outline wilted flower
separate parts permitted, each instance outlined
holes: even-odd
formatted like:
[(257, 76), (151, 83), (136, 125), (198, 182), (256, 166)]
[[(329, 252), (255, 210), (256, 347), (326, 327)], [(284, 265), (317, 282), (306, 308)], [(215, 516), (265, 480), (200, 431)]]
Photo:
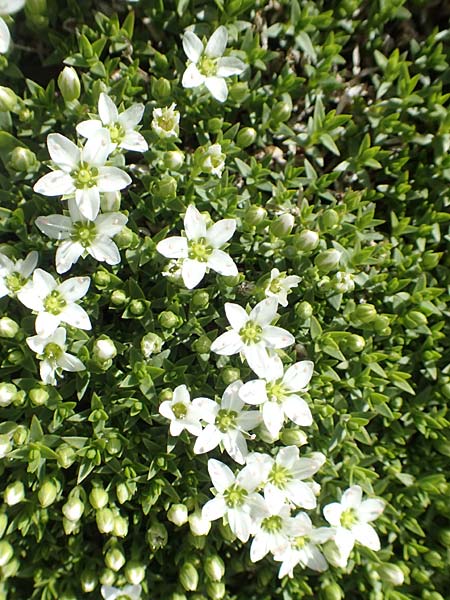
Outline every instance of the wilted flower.
[(284, 307), (288, 306), (287, 296), (292, 288), (297, 287), (301, 279), (299, 276), (294, 275), (286, 276), (286, 273), (281, 273), (277, 268), (273, 268), (270, 274), (270, 278), (265, 288), (265, 295), (268, 297), (272, 297), (276, 298), (279, 304)]
[(153, 117), (151, 125), (155, 133), (161, 138), (165, 138), (178, 137), (179, 131), (179, 126), (180, 114), (176, 109), (175, 111), (176, 104), (172, 103), (170, 107), (156, 108), (153, 111)]

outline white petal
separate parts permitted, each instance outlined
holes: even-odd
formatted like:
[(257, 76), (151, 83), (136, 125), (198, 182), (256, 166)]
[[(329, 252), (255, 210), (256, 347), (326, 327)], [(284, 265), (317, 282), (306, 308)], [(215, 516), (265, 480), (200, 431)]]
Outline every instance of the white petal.
[(276, 514), (281, 508), (284, 505), (286, 497), (284, 491), (270, 483), (265, 486), (264, 491), (264, 497), (266, 501), (267, 505), (273, 514)]
[(132, 181), (130, 176), (123, 170), (117, 167), (107, 167), (99, 167), (99, 175), (97, 179), (97, 185), (100, 192), (112, 192), (120, 190), (128, 186)]
[(290, 470), (292, 470), (299, 461), (299, 449), (295, 446), (282, 447), (277, 454), (276, 459), (276, 463)]
[(194, 63), (198, 62), (199, 59), (203, 52), (203, 44), (196, 34), (191, 31), (186, 31), (183, 36), (182, 42), (184, 51), (188, 58)]
[(98, 109), (99, 115), (101, 120), (104, 125), (108, 125), (113, 124), (117, 122), (119, 117), (118, 111), (116, 106), (109, 96), (102, 92), (99, 97), (98, 105)]
[(110, 265), (115, 265), (120, 263), (121, 259), (120, 253), (116, 244), (110, 239), (106, 237), (97, 237), (87, 249), (88, 253), (96, 260), (100, 262), (105, 262)]
[(37, 315), (35, 323), (35, 329), (38, 335), (48, 337), (52, 335), (58, 327), (61, 321), (60, 316), (51, 314), (46, 312), (42, 312)]
[(193, 409), (194, 407), (200, 419), (208, 423), (214, 423), (219, 409), (219, 405), (214, 401), (208, 398), (200, 397), (194, 399), (192, 402)]
[(80, 212), (85, 218), (91, 221), (94, 221), (98, 214), (100, 207), (100, 196), (99, 191), (97, 187), (92, 187), (94, 188), (77, 189), (75, 195), (75, 199)]
[(67, 353), (63, 353), (63, 355), (58, 359), (57, 363), (62, 369), (67, 371), (74, 372), (85, 370), (85, 366), (80, 359), (72, 355)]
[(236, 227), (236, 219), (222, 219), (211, 226), (207, 231), (205, 236), (209, 244), (214, 248), (219, 248), (223, 246), (233, 235), (235, 231)]
[(248, 540), (251, 531), (252, 521), (250, 515), (238, 509), (230, 509), (227, 514), (229, 524), (230, 528), (237, 537), (244, 543)]
[(239, 391), (242, 386), (242, 381), (238, 380), (228, 385), (224, 391), (222, 397), (221, 403), (221, 407), (228, 410), (232, 410), (238, 413), (242, 410), (244, 404), (239, 395)]
[(281, 406), (275, 402), (268, 401), (263, 405), (262, 409), (263, 419), (266, 426), (272, 436), (275, 437), (279, 434), (284, 422), (284, 413)]
[(193, 88), (197, 87), (201, 85), (206, 81), (206, 77), (200, 73), (196, 65), (193, 63), (188, 66), (183, 75), (182, 80), (182, 86), (185, 88)]
[(238, 418), (237, 421), (240, 429), (244, 431), (248, 431), (257, 427), (261, 423), (262, 419), (261, 414), (257, 411), (247, 411), (241, 413)]
[(228, 94), (228, 90), (227, 85), (224, 79), (220, 77), (214, 76), (210, 76), (205, 78), (204, 82), (207, 88), (210, 92), (213, 97), (220, 102), (224, 102), (227, 98)]
[(189, 205), (186, 211), (184, 219), (184, 227), (188, 240), (195, 240), (206, 237), (206, 222), (205, 218), (198, 210), (194, 205)]
[(43, 383), (47, 385), (56, 385), (57, 381), (56, 380), (55, 373), (56, 365), (48, 360), (41, 361), (39, 366), (40, 370), (40, 376)]
[(238, 431), (234, 430), (235, 431), (230, 431), (225, 435), (223, 437), (223, 443), (226, 451), (233, 460), (242, 465), (245, 464), (245, 458), (248, 453), (247, 445), (245, 440), (242, 434)]
[(218, 61), (217, 75), (220, 77), (227, 77), (241, 74), (245, 70), (246, 66), (244, 62), (239, 59), (235, 57), (230, 56), (228, 57), (221, 57)]
[(70, 140), (64, 136), (58, 133), (52, 133), (47, 136), (47, 145), (50, 156), (53, 162), (63, 169), (64, 171), (69, 172), (76, 168), (80, 161), (81, 153), (79, 148)]
[(37, 193), (48, 196), (53, 196), (66, 195), (75, 192), (75, 186), (71, 175), (61, 170), (57, 170), (46, 174), (37, 181), (33, 186), (33, 190)]
[(22, 276), (26, 278), (30, 277), (32, 273), (36, 267), (38, 260), (38, 253), (35, 251), (31, 251), (26, 257), (23, 262), (19, 270)]
[(256, 535), (252, 542), (250, 550), (250, 558), (252, 562), (256, 562), (260, 560), (267, 555), (270, 550), (270, 539), (268, 535), (263, 531), (259, 531)]
[(208, 459), (208, 471), (212, 482), (215, 489), (220, 493), (222, 493), (235, 482), (235, 478), (230, 468), (224, 464), (217, 460), (213, 459)]
[(78, 134), (84, 137), (88, 138), (92, 136), (97, 134), (103, 127), (102, 122), (97, 119), (89, 119), (91, 120), (86, 120), (80, 123), (76, 126), (76, 130)]
[(328, 569), (328, 564), (325, 558), (321, 552), (312, 544), (308, 544), (304, 549), (304, 563), (310, 568), (318, 572), (322, 572)]
[(119, 115), (118, 121), (127, 132), (135, 128), (140, 122), (143, 116), (145, 107), (142, 103), (134, 104), (128, 108)]
[(221, 250), (215, 248), (212, 253), (208, 258), (207, 262), (207, 266), (214, 271), (224, 276), (234, 276), (238, 275), (238, 270), (232, 258), (227, 254)]
[(284, 329), (276, 326), (266, 325), (263, 330), (263, 338), (264, 340), (270, 348), (283, 348), (287, 346), (291, 345), (295, 342), (295, 338), (291, 333)]
[(225, 312), (228, 320), (232, 328), (238, 332), (247, 322), (250, 318), (244, 308), (237, 304), (231, 303), (225, 303)]
[(358, 485), (354, 485), (349, 488), (344, 492), (342, 496), (341, 503), (344, 508), (359, 508), (362, 498), (362, 488)]
[(312, 414), (306, 401), (295, 395), (291, 395), (284, 400), (282, 405), (284, 412), (289, 419), (296, 424), (302, 426), (310, 426), (313, 422)]
[(44, 298), (52, 291), (57, 287), (57, 282), (53, 276), (42, 269), (39, 268), (34, 271), (33, 276), (33, 286), (36, 297), (37, 296), (40, 298)]
[(266, 391), (266, 382), (261, 379), (255, 379), (244, 384), (240, 389), (239, 394), (242, 400), (246, 403), (252, 405), (259, 405), (267, 401), (268, 397)]
[(225, 355), (227, 356), (235, 354), (241, 351), (243, 347), (242, 341), (238, 334), (234, 331), (228, 331), (220, 336), (212, 343), (211, 347), (211, 351), (221, 355)]
[(58, 289), (65, 299), (69, 302), (74, 302), (84, 297), (86, 294), (90, 284), (90, 277), (73, 277), (68, 279), (59, 285)]
[(0, 15), (8, 15), (13, 14), (17, 12), (22, 9), (25, 5), (25, 0), (0, 0)]
[(385, 508), (385, 504), (382, 500), (376, 499), (370, 499), (362, 501), (358, 511), (358, 515), (361, 521), (370, 522), (376, 519), (381, 515)]
[(89, 317), (85, 310), (80, 306), (76, 304), (71, 304), (64, 309), (59, 315), (61, 321), (66, 323), (76, 328), (86, 330), (90, 330), (92, 327)]
[(165, 239), (159, 242), (156, 247), (157, 251), (164, 256), (168, 258), (172, 258), (176, 259), (181, 258), (187, 258), (188, 254), (188, 246), (186, 238), (181, 237), (177, 236), (173, 236)]
[(148, 149), (148, 145), (143, 135), (138, 132), (134, 131), (130, 131), (126, 133), (123, 139), (120, 143), (120, 147), (130, 151), (141, 152), (146, 152)]
[(264, 326), (270, 325), (276, 316), (278, 304), (275, 298), (267, 298), (256, 305), (252, 310), (250, 314), (250, 319), (258, 323), (259, 325)]
[(243, 345), (242, 350), (241, 350), (245, 357), (251, 369), (260, 377), (265, 377), (269, 371), (270, 361), (265, 345), (261, 342), (256, 344), (248, 345)]
[(73, 242), (70, 240), (66, 240), (60, 244), (56, 252), (55, 258), (56, 270), (60, 275), (70, 270), (73, 264), (75, 264), (84, 251), (84, 247), (78, 242)]
[(217, 28), (211, 36), (207, 43), (205, 50), (206, 56), (213, 58), (221, 57), (225, 50), (227, 43), (228, 37), (228, 33), (226, 27), (222, 25)]
[(127, 216), (122, 213), (113, 212), (105, 214), (99, 215), (95, 222), (96, 228), (99, 235), (110, 237), (113, 237), (119, 233), (124, 227), (128, 220)]
[(335, 536), (334, 541), (339, 550), (344, 562), (347, 562), (348, 557), (354, 546), (355, 540), (353, 533), (349, 530), (343, 528), (338, 526)]
[(187, 289), (192, 289), (198, 285), (203, 278), (206, 272), (206, 263), (195, 260), (193, 259), (187, 258), (183, 260), (182, 267), (182, 278), (185, 285)]
[(305, 389), (309, 382), (313, 374), (314, 364), (312, 361), (300, 361), (288, 368), (283, 378), (283, 383), (285, 387), (294, 392)]
[(35, 221), (36, 226), (46, 235), (52, 239), (63, 240), (70, 237), (73, 227), (71, 218), (66, 216), (56, 214), (54, 215), (38, 217)]
[(216, 497), (209, 501), (203, 506), (202, 511), (202, 518), (208, 521), (212, 521), (217, 519), (223, 517), (226, 511), (226, 505), (225, 500), (221, 497)]
[[(105, 129), (101, 129), (94, 135), (89, 138), (86, 142), (82, 152), (82, 160), (90, 165), (99, 167), (104, 165), (107, 159), (111, 149), (111, 141), (109, 131)], [(109, 190), (101, 190), (104, 191), (111, 191)]]
[(339, 527), (340, 523), (341, 516), (344, 509), (341, 504), (337, 502), (333, 502), (324, 507), (323, 512), (325, 518), (332, 526)]
[(65, 346), (66, 338), (66, 331), (64, 327), (58, 327), (54, 332), (51, 337), (49, 341), (53, 342), (62, 348)]
[(194, 446), (194, 454), (202, 454), (210, 451), (218, 445), (221, 440), (221, 434), (218, 430), (216, 426), (212, 424), (208, 424), (205, 428), (200, 434), (197, 439)]
[(378, 535), (375, 530), (372, 526), (366, 523), (362, 523), (356, 525), (352, 527), (352, 533), (357, 541), (364, 546), (369, 548), (375, 551), (379, 551), (381, 546), (380, 541)]
[(190, 395), (186, 385), (183, 384), (176, 387), (173, 393), (173, 397), (172, 401), (174, 404), (180, 402), (184, 404), (186, 404), (190, 403)]
[(42, 354), (44, 350), (47, 340), (41, 336), (40, 335), (37, 335), (26, 338), (26, 342), (30, 349), (37, 354)]
[(11, 40), (11, 36), (8, 28), (4, 20), (0, 16), (0, 54), (4, 54), (8, 51), (10, 44)]
[(296, 505), (308, 509), (312, 509), (316, 507), (317, 503), (316, 498), (311, 488), (307, 483), (300, 481), (293, 481), (288, 484), (286, 488), (286, 494), (289, 499)]

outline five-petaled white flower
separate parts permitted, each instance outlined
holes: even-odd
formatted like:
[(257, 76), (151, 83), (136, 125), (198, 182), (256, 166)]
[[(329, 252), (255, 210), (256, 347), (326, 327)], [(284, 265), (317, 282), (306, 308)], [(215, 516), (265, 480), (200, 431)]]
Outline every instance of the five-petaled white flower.
[(80, 212), (74, 200), (70, 199), (68, 203), (69, 209), (69, 216), (59, 215), (58, 214), (38, 217), (35, 222), (37, 226), (44, 234), (53, 239), (62, 240), (57, 250), (55, 259), (57, 272), (61, 274), (67, 272), (78, 259), (89, 254), (96, 260), (111, 265), (119, 264), (121, 260), (119, 250), (112, 238), (122, 230), (128, 219), (123, 213), (111, 212), (106, 214), (98, 215), (94, 221), (87, 220)]
[(185, 31), (183, 38), (183, 48), (190, 61), (182, 79), (182, 85), (186, 88), (194, 88), (204, 84), (214, 98), (221, 102), (225, 101), (228, 95), (228, 89), (224, 78), (234, 75), (239, 75), (245, 70), (246, 66), (240, 59), (231, 56), (223, 57), (228, 39), (228, 32), (224, 26), (219, 26), (211, 36), (205, 47), (196, 34), (191, 31)]
[(201, 406), (205, 399), (203, 398), (198, 398), (191, 401), (189, 392), (186, 385), (182, 384), (174, 389), (172, 399), (164, 401), (160, 404), (159, 409), (160, 414), (171, 421), (170, 426), (170, 435), (175, 436), (180, 435), (184, 429), (197, 436), (202, 432), (202, 426), (200, 422), (202, 415), (202, 411)]
[(77, 328), (87, 330), (92, 329), (89, 317), (85, 310), (75, 302), (86, 295), (90, 282), (90, 277), (77, 277), (71, 278), (59, 284), (52, 275), (39, 268), (34, 271), (32, 280), (17, 293), (19, 300), (28, 308), (38, 313), (35, 324), (37, 334), (43, 336), (50, 336), (62, 322)]
[(208, 424), (198, 437), (194, 446), (194, 453), (199, 454), (208, 452), (221, 443), (227, 452), (237, 463), (244, 464), (248, 451), (244, 434), (259, 425), (261, 418), (260, 413), (256, 411), (243, 411), (244, 402), (239, 397), (239, 390), (242, 385), (242, 381), (235, 381), (225, 389), (220, 404), (209, 399), (202, 399), (200, 406), (203, 420)]
[(85, 365), (75, 356), (65, 352), (66, 346), (66, 330), (62, 327), (58, 327), (50, 336), (38, 335), (26, 338), (26, 341), (31, 350), (35, 352), (40, 360), (40, 376), (43, 383), (50, 385), (56, 385), (56, 375), (60, 375), (59, 371), (63, 370), (73, 372), (85, 370)]
[(317, 546), (331, 539), (333, 535), (333, 529), (326, 527), (314, 528), (308, 514), (301, 512), (293, 518), (292, 528), (296, 533), (291, 537), (289, 545), (280, 551), (274, 553), (274, 560), (282, 562), (279, 572), (279, 577), (282, 578), (287, 575), (293, 578), (293, 571), (296, 566), (308, 567), (316, 571), (321, 572), (327, 570), (328, 564), (324, 556)]
[(168, 107), (158, 108), (154, 108), (152, 115), (152, 121), (151, 125), (154, 132), (161, 138), (165, 138), (178, 137), (179, 131), (179, 125), (180, 115), (179, 111), (175, 110), (177, 104), (173, 103)]
[(209, 521), (213, 521), (222, 517), (226, 517), (231, 530), (241, 541), (245, 543), (254, 527), (254, 513), (260, 511), (264, 500), (255, 490), (259, 483), (259, 478), (253, 469), (246, 466), (235, 476), (229, 467), (217, 460), (211, 458), (208, 462), (208, 471), (217, 494), (214, 498), (206, 503), (202, 509), (202, 517)]
[(279, 304), (284, 307), (288, 306), (287, 296), (292, 288), (297, 287), (301, 279), (301, 278), (295, 275), (287, 276), (285, 272), (281, 273), (277, 268), (273, 268), (270, 274), (270, 278), (265, 288), (265, 295), (268, 297), (272, 297), (276, 298)]
[(311, 483), (303, 480), (309, 479), (316, 473), (325, 462), (325, 458), (323, 454), (316, 452), (305, 458), (299, 456), (299, 449), (295, 446), (288, 446), (279, 449), (274, 459), (267, 454), (259, 453), (252, 453), (247, 456), (247, 465), (255, 469), (260, 475), (260, 484), (264, 485), (264, 496), (268, 505), (275, 508), (289, 502), (296, 506), (308, 509), (316, 508), (316, 498)]
[(239, 391), (241, 399), (248, 404), (261, 406), (264, 423), (272, 436), (277, 437), (283, 425), (285, 416), (296, 424), (302, 426), (311, 426), (313, 419), (308, 404), (296, 393), (304, 391), (312, 376), (314, 365), (311, 361), (300, 361), (288, 368), (283, 375), (283, 365), (279, 363), (274, 364), (272, 372), (266, 374), (264, 379), (257, 379), (245, 383)]
[(339, 552), (338, 564), (342, 567), (346, 566), (350, 554), (356, 542), (375, 551), (380, 550), (380, 541), (377, 533), (370, 523), (379, 517), (385, 508), (385, 504), (382, 500), (374, 498), (362, 500), (362, 488), (358, 485), (353, 485), (344, 492), (340, 502), (335, 502), (325, 506), (323, 511), (325, 518), (330, 524), (334, 531), (333, 540)]
[(215, 175), (221, 178), (225, 163), (226, 155), (222, 151), (222, 147), (218, 142), (205, 148), (201, 147), (198, 152), (201, 159), (200, 164), (201, 170), (206, 173)]
[(0, 53), (3, 54), (7, 52), (9, 48), (11, 39), (10, 33), (8, 27), (5, 22), (2, 16), (13, 14), (17, 12), (23, 8), (25, 4), (25, 0), (0, 0)]
[(132, 182), (129, 175), (116, 166), (104, 166), (111, 150), (111, 141), (109, 131), (101, 129), (86, 141), (85, 147), (81, 149), (70, 140), (60, 134), (48, 134), (47, 143), (49, 153), (53, 162), (58, 168), (40, 178), (34, 186), (33, 190), (47, 196), (75, 196), (75, 200), (82, 215), (89, 220), (94, 220), (99, 212), (101, 192), (113, 192), (123, 189)]
[(279, 327), (270, 325), (276, 316), (278, 302), (273, 298), (268, 298), (258, 303), (248, 315), (245, 309), (235, 303), (225, 303), (225, 312), (232, 329), (218, 337), (211, 345), (211, 350), (216, 353), (229, 356), (241, 352), (245, 357), (251, 369), (260, 377), (268, 377), (276, 367), (278, 373), (281, 360), (275, 353), (275, 349), (286, 347), (294, 343), (295, 339), (289, 332)]
[(134, 104), (119, 114), (117, 107), (108, 95), (102, 92), (99, 97), (98, 104), (98, 111), (100, 119), (94, 119), (86, 120), (78, 124), (76, 128), (77, 132), (88, 139), (95, 135), (104, 128), (109, 131), (112, 146), (111, 151), (117, 147), (127, 150), (139, 152), (146, 152), (148, 149), (148, 145), (145, 139), (136, 129), (142, 118), (145, 108), (143, 104)]
[(38, 255), (37, 251), (32, 251), (27, 255), (25, 259), (21, 259), (14, 261), (0, 252), (0, 298), (7, 295), (12, 296), (16, 295), (27, 283), (37, 265)]
[(229, 276), (234, 276), (238, 274), (237, 268), (234, 262), (225, 252), (220, 249), (231, 237), (235, 231), (236, 223), (235, 219), (223, 219), (209, 226), (208, 220), (191, 204), (187, 209), (184, 221), (185, 237), (176, 236), (165, 239), (158, 243), (156, 247), (159, 253), (168, 258), (181, 260), (181, 272), (184, 284), (189, 289), (194, 288), (203, 278), (209, 268), (222, 275)]
[(255, 536), (252, 542), (250, 550), (250, 558), (254, 563), (265, 557), (269, 552), (273, 554), (281, 552), (289, 545), (289, 538), (295, 534), (295, 529), (293, 528), (294, 520), (290, 515), (291, 511), (290, 506), (285, 504), (274, 506), (266, 502), (259, 506), (254, 515), (256, 527), (252, 532)]
[(118, 588), (108, 585), (102, 585), (101, 590), (102, 598), (105, 600), (140, 600), (142, 590), (141, 585), (127, 585), (122, 588)]

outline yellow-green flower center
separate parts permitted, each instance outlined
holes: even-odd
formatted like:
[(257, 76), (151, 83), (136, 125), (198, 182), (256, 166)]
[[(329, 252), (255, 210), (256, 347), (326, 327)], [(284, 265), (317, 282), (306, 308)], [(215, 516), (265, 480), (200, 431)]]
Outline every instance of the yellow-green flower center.
[(112, 143), (119, 144), (123, 139), (125, 135), (125, 131), (122, 126), (118, 123), (116, 123), (109, 126), (110, 138)]
[(282, 518), (277, 515), (273, 515), (262, 520), (261, 526), (263, 530), (269, 533), (275, 533), (281, 530), (282, 526)]
[(277, 277), (270, 282), (269, 289), (272, 293), (276, 294), (280, 292), (282, 290), (281, 279), (280, 277)]
[(52, 361), (55, 361), (59, 359), (63, 353), (63, 349), (57, 344), (53, 342), (52, 342), (48, 344), (47, 344), (44, 349), (44, 356), (48, 359)]
[(236, 428), (236, 421), (238, 413), (234, 411), (225, 409), (220, 409), (215, 419), (215, 423), (219, 430), (224, 433), (231, 429)]
[(287, 483), (292, 480), (292, 475), (290, 471), (286, 467), (276, 464), (274, 464), (270, 472), (268, 477), (268, 481), (276, 487), (281, 489), (285, 488)]
[(357, 513), (356, 512), (353, 508), (350, 508), (342, 512), (340, 519), (340, 523), (342, 527), (349, 529), (351, 529), (358, 521)]
[(293, 544), (296, 549), (300, 550), (306, 546), (310, 541), (308, 537), (306, 536), (299, 536), (297, 537), (296, 537)]
[(207, 77), (214, 76), (217, 71), (217, 60), (206, 56), (203, 56), (199, 62), (198, 67), (200, 73)]
[(269, 400), (280, 403), (283, 401), (286, 395), (286, 392), (279, 380), (274, 382), (270, 382), (266, 384), (266, 390)]
[(239, 334), (244, 344), (248, 345), (258, 343), (262, 338), (262, 327), (253, 321), (249, 321), (240, 329)]
[(75, 222), (73, 225), (73, 231), (71, 235), (71, 238), (73, 241), (81, 243), (84, 248), (90, 246), (95, 239), (97, 234), (96, 225), (92, 222)]
[(97, 184), (97, 178), (99, 173), (97, 168), (84, 164), (82, 164), (78, 170), (72, 173), (72, 177), (74, 178), (76, 187), (79, 189), (83, 189), (93, 187)]
[(116, 597), (116, 600), (132, 600), (130, 596), (122, 594), (121, 595)]
[(231, 485), (224, 493), (224, 498), (228, 507), (233, 508), (243, 505), (248, 494), (247, 490), (241, 487), (236, 484)]
[(18, 272), (12, 272), (11, 274), (7, 275), (5, 279), (5, 283), (8, 289), (13, 293), (18, 292), (25, 284), (27, 280)]
[(177, 419), (183, 419), (186, 417), (188, 410), (186, 406), (186, 405), (181, 402), (178, 402), (171, 406), (173, 413)]
[(43, 304), (44, 304), (45, 311), (50, 313), (56, 315), (60, 314), (67, 304), (66, 300), (64, 298), (58, 290), (53, 290), (44, 300)]
[(188, 243), (188, 255), (190, 259), (196, 260), (200, 262), (207, 262), (208, 259), (212, 252), (212, 248), (209, 246), (204, 238), (201, 238), (197, 240), (193, 240)]

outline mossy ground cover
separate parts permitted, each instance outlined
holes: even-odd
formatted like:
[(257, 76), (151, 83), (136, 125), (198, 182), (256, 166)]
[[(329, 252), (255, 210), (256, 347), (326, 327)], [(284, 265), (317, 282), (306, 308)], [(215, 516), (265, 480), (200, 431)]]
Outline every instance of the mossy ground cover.
[[(83, 370), (57, 372), (56, 384), (42, 382), (42, 357), (26, 342), (35, 334), (35, 313), (20, 302), (10, 287), (0, 301), (1, 446), (0, 597), (13, 600), (101, 598), (101, 585), (140, 584), (143, 599), (359, 600), (441, 600), (449, 597), (450, 506), (449, 502), (450, 442), (447, 406), (450, 396), (448, 299), (449, 273), (450, 89), (448, 3), (422, 0), (251, 1), (247, 0), (111, 2), (28, 0), (23, 10), (5, 18), (13, 41), (0, 60), (0, 252), (15, 262), (37, 251), (39, 267), (57, 278), (90, 277), (90, 287), (81, 302), (93, 328), (67, 326), (67, 352), (82, 362)], [(246, 438), (249, 450), (273, 455), (284, 446), (299, 446), (301, 457), (321, 452), (326, 460), (315, 476), (318, 507), (307, 512), (316, 526), (324, 526), (323, 506), (338, 501), (346, 488), (359, 484), (367, 497), (383, 499), (386, 508), (374, 525), (382, 543), (378, 553), (357, 543), (345, 567), (331, 566), (321, 573), (297, 565), (293, 578), (277, 578), (280, 563), (269, 557), (252, 563), (248, 543), (242, 543), (224, 522), (214, 520), (208, 535), (200, 535), (194, 519), (212, 495), (207, 459), (216, 458), (234, 469), (238, 466), (219, 446), (206, 454), (194, 453), (193, 435), (169, 436), (169, 422), (158, 410), (184, 384), (192, 397), (220, 398), (229, 384), (255, 378), (245, 359), (211, 352), (213, 342), (228, 329), (225, 302), (252, 308), (265, 298), (272, 269), (301, 278), (278, 308), (278, 326), (293, 335), (296, 343), (277, 351), (286, 367), (300, 361), (313, 361), (314, 372), (304, 397), (313, 416), (312, 425), (302, 427), (286, 419), (278, 437), (261, 427)], [(59, 133), (82, 146), (75, 126), (97, 114), (100, 93), (107, 94), (121, 111), (139, 103), (145, 107), (139, 130), (149, 146), (146, 152), (114, 150), (107, 164), (128, 173), (133, 183), (113, 198), (102, 196), (101, 210), (125, 214), (128, 223), (113, 239), (121, 258), (112, 265), (89, 253), (61, 276), (55, 271), (55, 252), (62, 242), (45, 236), (35, 221), (55, 214), (68, 215), (68, 201), (32, 190), (50, 168), (47, 135)], [(156, 249), (163, 239), (181, 235), (190, 204), (215, 221), (234, 218), (237, 228), (225, 248), (239, 272), (225, 277), (211, 269), (194, 289), (188, 289), (175, 265)], [(206, 41), (221, 24), (229, 32), (226, 54), (246, 65), (242, 72), (226, 78), (228, 98), (218, 102), (204, 86), (182, 87), (187, 60), (181, 41), (188, 27)], [(156, 110), (168, 106), (180, 114), (171, 137), (153, 125)]]

